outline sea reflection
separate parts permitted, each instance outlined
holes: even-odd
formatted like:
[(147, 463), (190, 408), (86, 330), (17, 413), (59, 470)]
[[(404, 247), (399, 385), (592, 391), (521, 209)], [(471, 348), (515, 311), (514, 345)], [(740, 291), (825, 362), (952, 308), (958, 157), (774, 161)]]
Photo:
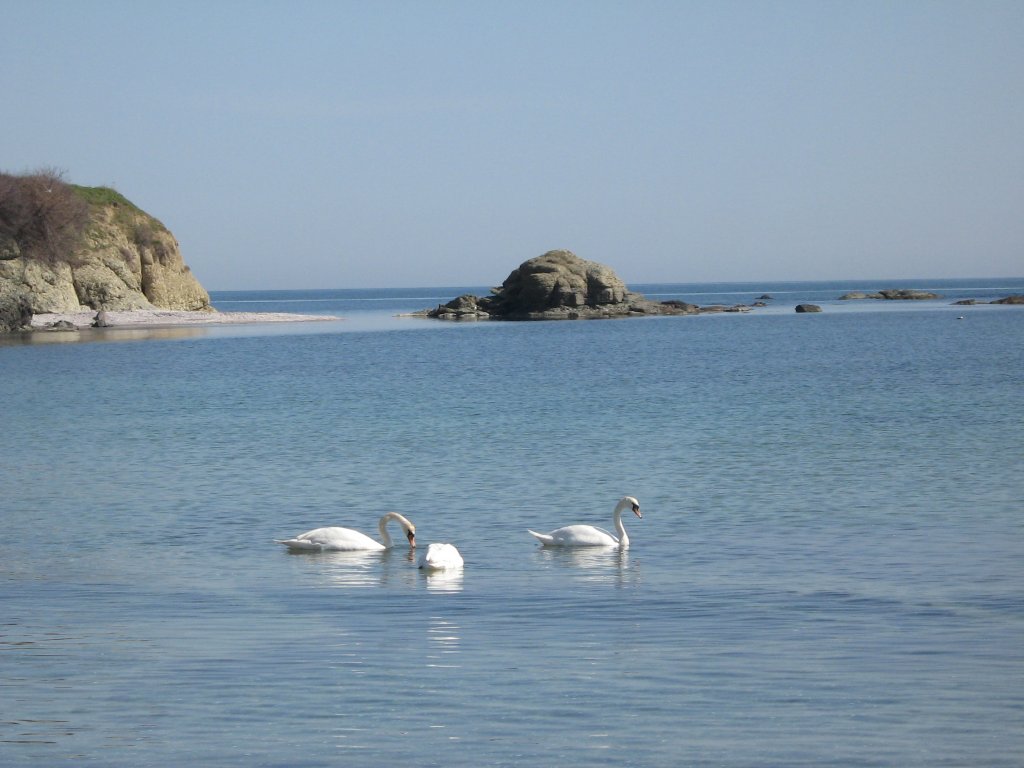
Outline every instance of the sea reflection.
[(429, 643), (427, 651), (427, 667), (457, 667), (452, 656), (459, 653), (461, 639), (459, 626), (445, 617), (439, 616), (431, 616), (428, 621), (427, 636)]

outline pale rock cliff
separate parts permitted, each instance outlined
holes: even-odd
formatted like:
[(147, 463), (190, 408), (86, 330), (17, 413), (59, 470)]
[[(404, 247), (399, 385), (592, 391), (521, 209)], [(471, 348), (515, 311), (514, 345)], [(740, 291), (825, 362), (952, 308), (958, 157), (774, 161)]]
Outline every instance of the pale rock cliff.
[(0, 244), (0, 313), (0, 331), (19, 327), (11, 318), (24, 315), (24, 306), (31, 314), (71, 312), (92, 309), (98, 310), (159, 309), (198, 311), (212, 311), (208, 294), (184, 262), (176, 239), (160, 222), (111, 190), (91, 188), (76, 188), (89, 202), (89, 219), (79, 244), (64, 260), (52, 262), (30, 259), (20, 254), (16, 243), (10, 241)]

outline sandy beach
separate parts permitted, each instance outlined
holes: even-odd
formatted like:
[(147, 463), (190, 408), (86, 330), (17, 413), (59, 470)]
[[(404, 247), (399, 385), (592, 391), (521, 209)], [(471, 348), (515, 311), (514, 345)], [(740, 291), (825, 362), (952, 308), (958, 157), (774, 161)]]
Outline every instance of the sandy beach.
[[(315, 315), (284, 313), (175, 311), (171, 310), (126, 310), (126, 311), (105, 311), (106, 327), (119, 328), (139, 328), (261, 323), (330, 321), (341, 321), (341, 317), (330, 315)], [(70, 313), (46, 313), (33, 315), (32, 330), (49, 330), (62, 321), (72, 324), (76, 328), (92, 328), (98, 313), (94, 310)]]

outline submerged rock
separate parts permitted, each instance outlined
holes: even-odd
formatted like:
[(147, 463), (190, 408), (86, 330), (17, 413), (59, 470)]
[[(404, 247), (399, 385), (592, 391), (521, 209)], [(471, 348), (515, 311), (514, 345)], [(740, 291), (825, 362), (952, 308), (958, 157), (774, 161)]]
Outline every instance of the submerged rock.
[(822, 308), (818, 305), (805, 303), (804, 304), (800, 304), (795, 307), (795, 311), (798, 313), (817, 313), (822, 312)]
[(1020, 305), (1024, 304), (1024, 295), (1012, 295), (996, 300), (991, 302), (992, 304), (1009, 305)]

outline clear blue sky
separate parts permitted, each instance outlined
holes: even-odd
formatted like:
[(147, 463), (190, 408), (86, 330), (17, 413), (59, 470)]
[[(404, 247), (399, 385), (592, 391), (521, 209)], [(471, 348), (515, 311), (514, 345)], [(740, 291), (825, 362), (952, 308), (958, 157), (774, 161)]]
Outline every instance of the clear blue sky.
[(17, 172), (53, 166), (76, 184), (113, 186), (170, 227), (195, 274), (208, 289), (492, 285), (526, 259), (557, 247), (612, 266), (626, 282), (1020, 276), (1024, 273), (1024, 1), (867, 0), (792, 2), (499, 1), (159, 2), (0, 0), (5, 39), (0, 49), (0, 171)]

